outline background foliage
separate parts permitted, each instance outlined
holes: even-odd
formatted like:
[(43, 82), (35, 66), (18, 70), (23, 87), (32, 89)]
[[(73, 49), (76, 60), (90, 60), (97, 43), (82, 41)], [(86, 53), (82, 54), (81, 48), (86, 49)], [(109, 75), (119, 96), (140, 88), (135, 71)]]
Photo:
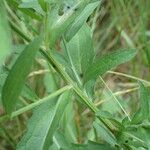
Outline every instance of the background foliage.
[(149, 31), (150, 4), (149, 0), (88, 0), (0, 0), (0, 33), (1, 37), (0, 42), (0, 150), (10, 149), (25, 150), (96, 150), (112, 150), (116, 149), (127, 150), (137, 150), (150, 149), (150, 92), (150, 81), (149, 71), (150, 66)]

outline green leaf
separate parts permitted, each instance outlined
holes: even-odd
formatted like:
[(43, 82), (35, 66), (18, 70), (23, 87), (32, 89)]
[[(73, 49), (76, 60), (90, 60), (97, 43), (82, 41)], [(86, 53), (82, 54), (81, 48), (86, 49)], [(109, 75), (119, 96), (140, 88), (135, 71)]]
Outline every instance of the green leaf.
[(116, 140), (116, 139), (112, 133), (105, 127), (104, 128), (103, 124), (97, 121), (96, 120), (93, 124), (94, 128), (98, 131), (96, 132), (99, 133), (99, 134), (104, 141), (108, 143), (114, 147), (115, 146), (117, 141)]
[(103, 111), (99, 110), (96, 114), (96, 116), (102, 118), (107, 119), (116, 127), (118, 127), (116, 128), (122, 130), (124, 127), (113, 115), (106, 111)]
[(144, 119), (148, 119), (150, 114), (149, 109), (149, 99), (150, 101), (149, 96), (150, 94), (149, 94), (147, 89), (146, 89), (142, 83), (140, 83), (140, 92), (141, 106), (141, 111), (143, 118)]
[(14, 7), (14, 9), (18, 9), (19, 10), (23, 13), (29, 16), (34, 19), (39, 20), (43, 19), (42, 18), (40, 14), (38, 14), (31, 9), (29, 8), (30, 9), (26, 8), (21, 8), (19, 7), (19, 3), (17, 1), (13, 0), (7, 0), (7, 1), (10, 5)]
[(7, 20), (7, 15), (5, 10), (5, 6), (4, 5), (3, 0), (1, 0), (0, 3), (0, 37), (1, 35), (0, 44), (0, 65), (2, 64), (8, 54), (10, 53), (11, 49), (11, 42), (10, 33), (9, 26)]
[(53, 144), (50, 148), (50, 150), (60, 150), (62, 148), (68, 147), (72, 144), (70, 143), (69, 142), (65, 137), (63, 131), (59, 131), (59, 129), (55, 134), (53, 138)]
[(35, 92), (31, 89), (29, 85), (25, 84), (25, 87), (24, 85), (23, 89), (21, 93), (21, 96), (33, 102), (35, 102), (38, 98), (38, 97)]
[(1, 95), (2, 91), (2, 88), (5, 82), (7, 75), (7, 70), (3, 67), (0, 66), (0, 104), (2, 101)]
[(68, 41), (72, 39), (72, 38), (78, 31), (86, 21), (91, 14), (94, 10), (100, 3), (100, 1), (97, 2), (88, 4), (81, 13), (76, 19), (66, 32), (64, 36), (65, 36), (66, 41)]
[(29, 8), (30, 8), (34, 10), (39, 14), (42, 14), (43, 16), (44, 13), (41, 7), (38, 2), (38, 0), (23, 0), (23, 1), (19, 6), (19, 8), (26, 8), (24, 9)]
[(43, 149), (46, 150), (48, 150), (49, 147), (52, 143), (49, 141), (52, 140), (53, 135), (58, 127), (59, 125), (59, 123), (62, 117), (64, 111), (69, 101), (69, 92), (65, 92), (65, 93), (61, 95), (56, 106), (54, 113), (52, 117), (48, 132), (45, 140)]
[(75, 36), (67, 43), (66, 42), (66, 47), (64, 47), (65, 51), (64, 51), (65, 53), (64, 54), (69, 65), (69, 68), (71, 68), (75, 78), (77, 79), (76, 75), (80, 76), (81, 74), (85, 75), (84, 74), (87, 69), (88, 65), (92, 63), (93, 61), (94, 56), (94, 52), (93, 43), (91, 35), (91, 31), (88, 25), (85, 23)]
[(33, 114), (31, 118), (28, 123), (27, 130), (25, 134), (21, 140), (18, 144), (17, 146), (17, 150), (34, 150), (32, 149), (40, 150), (40, 149), (42, 150), (42, 144), (44, 143), (45, 137), (47, 133), (48, 128), (49, 130), (49, 125), (52, 117), (52, 113), (54, 110), (54, 102), (53, 104), (51, 100), (50, 102), (45, 103), (40, 106), (37, 107), (33, 112)]
[[(64, 136), (66, 137), (64, 138), (68, 141), (67, 142), (73, 143), (77, 143), (78, 141), (78, 133), (76, 125), (76, 122), (74, 118), (75, 116), (75, 114), (73, 110), (74, 108), (74, 102), (72, 101), (70, 101), (66, 108), (64, 112), (64, 116), (63, 116), (60, 128), (64, 130), (62, 131)], [(71, 94), (73, 94), (72, 92)]]
[[(0, 102), (1, 100), (1, 94), (2, 88), (9, 73), (9, 72), (16, 61), (20, 54), (24, 49), (27, 46), (25, 45), (12, 45), (12, 51), (11, 58), (11, 62), (9, 62), (9, 65), (0, 67)], [(32, 101), (33, 102), (38, 99), (38, 98), (34, 91), (26, 84), (25, 84), (21, 93), (21, 96), (27, 99)]]
[(18, 96), (19, 96), (23, 87), (27, 76), (30, 71), (30, 69), (32, 65), (34, 58), (40, 46), (41, 41), (41, 37), (39, 38), (37, 38), (27, 46), (24, 50), (20, 55), (19, 58), (18, 58), (10, 71), (8, 76), (3, 87), (2, 94), (2, 98), (3, 104), (5, 108), (7, 113), (11, 113), (15, 107), (17, 103)]
[(41, 7), (45, 12), (46, 10), (46, 4), (45, 0), (38, 0), (39, 3)]
[(132, 122), (130, 123), (134, 124), (138, 124), (142, 122), (144, 120), (149, 119), (150, 111), (149, 113), (150, 109), (149, 111), (150, 106), (149, 108), (149, 103), (150, 97), (149, 97), (150, 95), (148, 90), (141, 82), (140, 84), (140, 106), (139, 110), (135, 113), (132, 119)]
[(88, 5), (89, 1), (90, 0), (84, 0), (86, 1), (81, 1), (79, 2), (72, 8), (63, 14), (62, 16), (58, 15), (58, 11), (57, 8), (52, 8), (54, 9), (52, 13), (51, 11), (49, 18), (56, 18), (54, 19), (50, 19), (50, 24), (48, 24), (48, 31), (50, 35), (49, 38), (49, 43), (51, 48), (53, 48), (58, 38), (60, 38), (67, 30), (73, 23), (78, 17), (87, 5)]
[(92, 79), (97, 78), (97, 77), (102, 75), (107, 71), (119, 65), (128, 61), (133, 58), (136, 54), (136, 50), (134, 49), (130, 49), (132, 50), (119, 50), (103, 56), (99, 59), (94, 62), (93, 64), (89, 65), (89, 66), (85, 74), (84, 81), (86, 82)]
[(46, 103), (40, 106), (34, 111), (33, 115), (28, 124), (28, 129), (22, 140), (20, 142), (17, 147), (17, 150), (44, 150), (48, 150), (50, 146), (52, 143), (52, 139), (55, 132), (59, 126), (59, 123), (63, 115), (63, 113), (67, 105), (68, 101), (69, 92), (65, 92), (65, 93), (61, 95), (55, 106), (51, 101), (50, 103)]
[(144, 143), (143, 145), (148, 147), (149, 149), (150, 147), (150, 139), (149, 141), (150, 137), (150, 128), (138, 128), (138, 133), (137, 131), (138, 136), (140, 136), (142, 140), (147, 144), (145, 145)]
[(138, 148), (142, 147), (147, 149), (148, 147), (146, 141), (145, 143), (145, 139), (143, 141), (143, 139), (145, 135), (144, 136), (140, 130), (142, 129), (139, 129), (135, 131), (135, 132), (134, 134), (134, 130), (130, 132), (123, 132), (119, 135), (121, 136), (118, 136), (118, 144), (122, 145), (120, 146), (125, 145), (127, 145), (132, 146), (136, 148)]
[(143, 116), (141, 110), (140, 109), (133, 115), (132, 120), (131, 122), (128, 122), (128, 124), (132, 123), (133, 124), (137, 124), (141, 123), (142, 119), (143, 121)]
[(88, 97), (94, 100), (94, 98), (93, 98), (95, 91), (94, 93), (95, 84), (96, 80), (94, 79), (95, 80), (91, 80), (85, 84), (84, 83), (84, 88), (86, 91), (87, 96), (88, 94)]

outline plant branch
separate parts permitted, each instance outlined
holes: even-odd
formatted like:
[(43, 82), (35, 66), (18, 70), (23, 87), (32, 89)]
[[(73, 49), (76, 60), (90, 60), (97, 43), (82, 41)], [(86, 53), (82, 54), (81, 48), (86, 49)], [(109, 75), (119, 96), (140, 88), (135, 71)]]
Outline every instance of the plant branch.
[(33, 103), (29, 104), (29, 105), (18, 110), (14, 112), (10, 115), (5, 115), (1, 117), (0, 118), (0, 122), (2, 122), (6, 120), (11, 119), (21, 114), (34, 108), (48, 101), (52, 100), (52, 98), (53, 98), (68, 90), (69, 90), (73, 87), (69, 85), (68, 85), (64, 87), (51, 94), (50, 95), (39, 100)]
[[(84, 104), (94, 113), (96, 114), (98, 112), (98, 108), (97, 108), (89, 97), (87, 97), (87, 94), (78, 87), (77, 83), (74, 82), (66, 72), (64, 67), (60, 64), (56, 62), (54, 58), (53, 59), (52, 55), (47, 52), (44, 48), (40, 48), (40, 53), (46, 58), (48, 62), (54, 66), (56, 71), (57, 71), (68, 84), (74, 86), (72, 87), (76, 94), (82, 99)], [(28, 42), (32, 41), (31, 40), (28, 36), (19, 29), (14, 23), (10, 22), (12, 29), (18, 33), (22, 38)], [(99, 117), (97, 118), (109, 129), (112, 134), (114, 134), (115, 125), (114, 127), (113, 127), (109, 125), (110, 123), (110, 121)]]

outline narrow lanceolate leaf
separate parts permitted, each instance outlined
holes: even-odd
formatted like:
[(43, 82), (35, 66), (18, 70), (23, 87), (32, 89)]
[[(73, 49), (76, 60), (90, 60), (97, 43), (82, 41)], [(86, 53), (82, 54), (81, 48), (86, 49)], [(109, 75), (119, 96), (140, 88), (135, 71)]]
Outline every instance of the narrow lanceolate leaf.
[(85, 23), (75, 36), (67, 43), (66, 42), (66, 47), (64, 55), (65, 55), (66, 59), (68, 62), (70, 69), (71, 67), (74, 74), (74, 76), (78, 76), (75, 74), (81, 75), (79, 74), (85, 73), (86, 70), (89, 64), (91, 64), (93, 62), (94, 54), (94, 50), (93, 43), (91, 35), (91, 32), (89, 26)]
[(112, 146), (114, 147), (116, 145), (117, 141), (114, 135), (105, 127), (100, 123), (97, 121), (96, 120), (93, 124), (94, 128), (96, 129), (98, 134), (102, 137), (104, 141), (108, 143)]
[(149, 119), (150, 114), (149, 105), (150, 95), (148, 90), (141, 82), (140, 84), (140, 107), (138, 111), (133, 115), (132, 122), (130, 123), (134, 124), (138, 124), (140, 123), (144, 120)]
[(17, 150), (49, 150), (50, 145), (51, 147), (53, 137), (56, 130), (58, 129), (60, 121), (63, 115), (63, 113), (67, 105), (69, 98), (68, 99), (69, 93), (70, 92), (66, 92), (60, 96), (58, 101), (55, 106), (55, 104), (51, 102), (52, 103), (46, 103), (38, 107), (34, 112), (32, 117), (29, 122), (28, 127), (28, 129), (26, 133), (20, 142), (17, 147)]
[(52, 115), (52, 113), (54, 110), (54, 102), (53, 104), (51, 100), (50, 103), (48, 102), (45, 103), (40, 106), (37, 107), (33, 112), (33, 114), (31, 118), (28, 123), (27, 128), (27, 130), (20, 142), (19, 142), (17, 146), (17, 150), (34, 150), (32, 149), (40, 150), (40, 149), (42, 150), (42, 146), (44, 142), (46, 134), (47, 134), (47, 130), (48, 130)]
[(49, 150), (49, 148), (52, 143), (52, 141), (53, 135), (59, 126), (59, 123), (63, 115), (63, 113), (69, 101), (69, 92), (65, 92), (65, 93), (61, 95), (56, 105), (56, 107), (53, 113), (53, 115), (51, 119), (51, 121), (49, 125), (48, 133), (46, 135), (45, 141), (43, 147), (44, 150)]
[(27, 76), (29, 72), (33, 62), (35, 56), (37, 51), (39, 48), (41, 42), (41, 38), (37, 38), (27, 46), (23, 51), (18, 58), (10, 71), (3, 87), (2, 94), (2, 98), (3, 104), (5, 108), (7, 113), (11, 113), (12, 111), (15, 107), (17, 103), (18, 96), (19, 96), (23, 87)]
[(149, 100), (150, 102), (149, 95), (150, 95), (148, 91), (141, 82), (140, 85), (140, 92), (141, 106), (141, 111), (143, 118), (144, 119), (148, 119), (149, 117)]
[(39, 3), (38, 4), (38, 0), (27, 0), (23, 2), (19, 5), (19, 8), (29, 9), (27, 8), (32, 9), (33, 9), (39, 14), (44, 14), (44, 13)]
[[(53, 12), (51, 12), (49, 17), (50, 19), (48, 26), (48, 28), (47, 26), (50, 35), (49, 38), (50, 47), (53, 48), (58, 38), (59, 39), (67, 30), (74, 22), (79, 16), (83, 11), (85, 8), (90, 2), (90, 0), (85, 0), (83, 1), (79, 1), (75, 6), (71, 8), (62, 15), (63, 16), (58, 15), (57, 9), (54, 9)], [(56, 19), (53, 19), (54, 18)]]
[(20, 8), (19, 6), (19, 2), (15, 0), (7, 0), (7, 1), (11, 6), (12, 7), (15, 9), (17, 8), (19, 10), (23, 13), (29, 16), (34, 19), (39, 20), (43, 19), (42, 18), (41, 15), (33, 11), (32, 9), (28, 8)]
[(85, 76), (84, 81), (86, 82), (92, 79), (98, 78), (97, 77), (102, 75), (107, 71), (118, 66), (119, 65), (128, 61), (133, 58), (136, 54), (136, 50), (134, 49), (130, 49), (132, 50), (119, 50), (111, 53), (107, 55), (102, 56), (100, 59), (96, 60), (93, 64), (89, 65), (89, 66), (85, 74)]
[(38, 0), (38, 2), (43, 10), (46, 11), (46, 4), (45, 0)]
[(70, 27), (66, 32), (65, 35), (65, 39), (68, 41), (72, 39), (72, 38), (78, 31), (86, 21), (90, 15), (91, 15), (94, 10), (100, 3), (100, 1), (97, 2), (88, 4), (78, 17), (76, 19)]
[(11, 48), (11, 44), (10, 33), (8, 24), (7, 19), (7, 17), (4, 5), (3, 0), (0, 0), (0, 38), (1, 36), (0, 43), (0, 65), (1, 65), (6, 57), (10, 52)]

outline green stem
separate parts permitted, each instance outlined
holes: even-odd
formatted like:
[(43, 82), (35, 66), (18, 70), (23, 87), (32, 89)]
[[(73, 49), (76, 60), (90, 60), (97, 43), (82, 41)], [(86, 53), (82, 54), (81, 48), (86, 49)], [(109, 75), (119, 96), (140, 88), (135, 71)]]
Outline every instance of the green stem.
[[(86, 93), (81, 90), (78, 86), (70, 77), (66, 72), (63, 66), (57, 63), (55, 60), (47, 51), (40, 49), (40, 51), (48, 61), (49, 62), (55, 66), (56, 71), (61, 74), (61, 75), (65, 81), (69, 84), (73, 86), (73, 89), (78, 96), (82, 99), (84, 103), (93, 113), (97, 113), (99, 111), (98, 108), (97, 108), (89, 97), (87, 97)], [(114, 129), (117, 129), (114, 126), (112, 126), (114, 127), (110, 126), (110, 121), (102, 118), (100, 117), (97, 118), (110, 130), (113, 135), (114, 133)]]
[(22, 32), (22, 29), (21, 31), (19, 27), (18, 29), (18, 26), (10, 20), (9, 21), (10, 25), (13, 30), (17, 33), (25, 40), (28, 42), (32, 41), (31, 40), (31, 38), (29, 38), (26, 34)]
[[(66, 72), (64, 67), (60, 64), (56, 62), (54, 58), (45, 50), (42, 48), (40, 48), (40, 52), (48, 61), (50, 63), (54, 66), (56, 70), (69, 85), (72, 85), (73, 89), (78, 96), (82, 99), (84, 103), (93, 113), (97, 113), (98, 112), (98, 108), (93, 104), (92, 100), (88, 97), (87, 97), (86, 93), (81, 90), (78, 86), (70, 77)], [(32, 41), (31, 40), (28, 36), (23, 33), (18, 27), (13, 24), (15, 23), (10, 22), (11, 25), (13, 30), (15, 31), (25, 40), (28, 42)], [(106, 120), (102, 118), (98, 117), (99, 120), (114, 134), (114, 130), (113, 128), (109, 126), (109, 120)], [(13, 113), (16, 115), (18, 115), (18, 112)], [(6, 118), (8, 117), (7, 115)], [(0, 121), (1, 123), (1, 118)]]
[(56, 71), (60, 73), (63, 78), (67, 83), (72, 85), (73, 86), (73, 90), (81, 97), (84, 102), (88, 107), (89, 108), (90, 108), (92, 112), (96, 113), (98, 110), (94, 105), (91, 99), (90, 101), (89, 99), (86, 95), (77, 85), (70, 77), (66, 72), (64, 67), (56, 62), (55, 60), (47, 51), (40, 49), (40, 51), (43, 55), (48, 61), (49, 62), (55, 66)]
[(73, 87), (69, 85), (66, 86), (53, 93), (46, 97), (44, 97), (44, 98), (37, 101), (33, 103), (28, 105), (28, 106), (22, 108), (14, 112), (10, 115), (6, 115), (1, 117), (0, 120), (0, 122), (2, 122), (8, 119), (11, 119), (21, 114), (34, 108), (48, 101), (52, 100), (52, 98), (53, 98), (68, 90), (69, 90)]

